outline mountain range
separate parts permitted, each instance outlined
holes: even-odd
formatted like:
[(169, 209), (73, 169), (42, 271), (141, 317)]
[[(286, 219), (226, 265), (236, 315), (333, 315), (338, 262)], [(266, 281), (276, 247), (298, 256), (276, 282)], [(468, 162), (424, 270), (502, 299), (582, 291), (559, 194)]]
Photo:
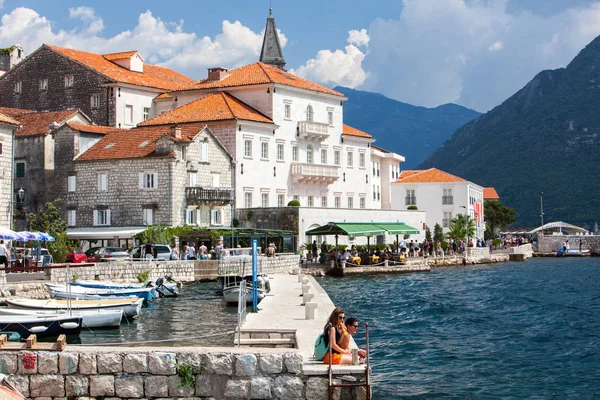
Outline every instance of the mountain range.
[(390, 99), (380, 94), (356, 90), (344, 87), (336, 87), (335, 90), (344, 94), (348, 99), (344, 104), (344, 123), (373, 135), (376, 139), (375, 145), (402, 155), (406, 160), (402, 165), (402, 169), (411, 169), (423, 161), (435, 150), (446, 141), (457, 128), (480, 116), (479, 112), (454, 104), (447, 104), (432, 108), (415, 106)]
[(589, 44), (564, 68), (542, 71), (520, 90), (501, 104), (477, 119), (456, 130), (444, 144), (420, 164), (419, 168), (435, 167), (459, 176), (485, 187), (495, 186), (503, 204), (516, 209), (517, 226), (539, 226), (543, 192), (544, 222), (560, 220), (592, 229), (599, 216), (600, 200), (600, 36)]

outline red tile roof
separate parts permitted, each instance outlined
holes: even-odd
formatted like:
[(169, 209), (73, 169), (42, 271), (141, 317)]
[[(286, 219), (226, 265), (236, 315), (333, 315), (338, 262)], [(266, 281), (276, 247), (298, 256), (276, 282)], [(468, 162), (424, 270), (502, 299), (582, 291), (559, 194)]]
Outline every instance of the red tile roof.
[(203, 122), (227, 120), (244, 120), (267, 123), (274, 123), (271, 119), (229, 94), (224, 92), (215, 92), (207, 95), (199, 99), (157, 116), (139, 124), (141, 126), (172, 124), (178, 124), (196, 122)]
[(35, 113), (36, 111), (35, 110), (21, 109), (16, 108), (0, 107), (0, 113), (13, 117), (17, 117), (17, 116), (30, 113)]
[(498, 194), (495, 189), (496, 188), (491, 187), (489, 188), (484, 188), (483, 191), (483, 196), (484, 200), (499, 200), (500, 198)]
[(67, 125), (73, 129), (81, 132), (88, 133), (103, 134), (105, 135), (114, 132), (127, 132), (129, 129), (124, 129), (107, 126), (90, 125), (72, 122), (68, 122)]
[(0, 113), (0, 123), (8, 124), (18, 126), (20, 125), (20, 123), (14, 119), (7, 115)]
[[(62, 55), (76, 61), (116, 82), (126, 83), (139, 86), (150, 87), (168, 90), (176, 90), (194, 83), (194, 80), (172, 70), (167, 68), (148, 64), (144, 64), (144, 72), (137, 72), (131, 71), (110, 61), (103, 56), (99, 54), (92, 53), (45, 44), (45, 46)], [(128, 54), (126, 53), (115, 53), (106, 56), (112, 57), (116, 54)]]
[(343, 94), (299, 77), (293, 75), (276, 67), (260, 62), (256, 62), (228, 72), (223, 79), (216, 81), (208, 81), (208, 79), (204, 79), (185, 88), (184, 90), (220, 88), (273, 83), (326, 93), (337, 96), (344, 97)]
[(137, 51), (128, 51), (126, 52), (113, 53), (107, 54), (103, 54), (102, 56), (106, 59), (110, 61), (117, 60), (127, 59), (138, 53)]
[(155, 99), (169, 99), (174, 97), (167, 93), (163, 93), (155, 97)]
[[(158, 156), (154, 153), (157, 139), (163, 135), (167, 135), (175, 140), (171, 135), (171, 126), (160, 125), (158, 126), (136, 127), (125, 132), (119, 131), (110, 132), (97, 143), (76, 159), (79, 161), (89, 161), (115, 159), (126, 159)], [(181, 126), (182, 134), (182, 139), (177, 141), (190, 141), (207, 125), (203, 123), (197, 123), (195, 124), (187, 124)], [(162, 157), (172, 157), (172, 154), (160, 155)]]
[(459, 177), (437, 169), (435, 168), (431, 168), (426, 170), (409, 170), (401, 171), (399, 178), (394, 183), (425, 183), (448, 182), (468, 182), (464, 179)]
[(16, 118), (23, 127), (16, 133), (15, 137), (19, 137), (48, 134), (50, 131), (49, 125), (54, 122), (61, 124), (68, 118), (79, 112), (76, 110), (69, 110), (67, 111), (59, 111), (51, 112), (45, 111), (26, 114), (21, 115)]
[(346, 135), (361, 137), (366, 138), (372, 138), (372, 135), (369, 134), (352, 127), (344, 124), (343, 127), (343, 134)]

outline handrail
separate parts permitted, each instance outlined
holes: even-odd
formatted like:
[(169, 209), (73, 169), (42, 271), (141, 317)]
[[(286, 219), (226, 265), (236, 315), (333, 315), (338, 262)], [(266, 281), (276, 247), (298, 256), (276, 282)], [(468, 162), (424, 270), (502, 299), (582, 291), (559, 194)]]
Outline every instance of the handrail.
[(238, 327), (237, 332), (238, 336), (238, 340), (237, 342), (238, 346), (241, 346), (241, 326), (245, 321), (247, 312), (246, 295), (246, 281), (242, 280), (239, 285), (238, 308)]

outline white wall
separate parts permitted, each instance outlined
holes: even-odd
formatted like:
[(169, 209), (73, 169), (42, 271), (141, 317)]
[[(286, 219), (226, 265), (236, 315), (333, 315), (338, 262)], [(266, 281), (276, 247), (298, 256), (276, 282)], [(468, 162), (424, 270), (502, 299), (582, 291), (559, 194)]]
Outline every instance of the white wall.
[[(116, 116), (115, 114), (116, 127), (125, 128), (133, 128), (137, 124), (144, 120), (143, 113), (145, 107), (150, 108), (150, 118), (152, 114), (153, 99), (163, 91), (151, 88), (145, 89), (135, 88), (126, 86), (116, 86), (114, 92), (116, 100)], [(127, 104), (133, 106), (133, 119), (131, 123), (126, 123), (125, 113)]]
[(13, 173), (12, 169), (13, 167), (12, 157), (13, 143), (13, 131), (15, 127), (11, 125), (0, 124), (0, 142), (2, 145), (2, 152), (0, 155), (0, 226), (7, 228), (11, 228), (11, 222), (10, 218), (11, 212), (11, 196), (12, 198), (11, 184)]

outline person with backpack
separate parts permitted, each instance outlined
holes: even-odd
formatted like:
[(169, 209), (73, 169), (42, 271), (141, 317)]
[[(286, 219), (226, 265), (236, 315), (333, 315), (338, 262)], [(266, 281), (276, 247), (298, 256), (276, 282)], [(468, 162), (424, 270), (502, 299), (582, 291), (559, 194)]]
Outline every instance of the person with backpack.
[[(337, 307), (332, 312), (324, 328), (323, 336), (326, 340), (328, 345), (331, 344), (332, 352), (331, 364), (352, 364), (352, 350), (347, 348), (350, 338), (349, 334), (344, 323), (345, 314), (342, 308)], [(329, 364), (329, 351), (327, 351), (323, 359), (324, 364)]]

